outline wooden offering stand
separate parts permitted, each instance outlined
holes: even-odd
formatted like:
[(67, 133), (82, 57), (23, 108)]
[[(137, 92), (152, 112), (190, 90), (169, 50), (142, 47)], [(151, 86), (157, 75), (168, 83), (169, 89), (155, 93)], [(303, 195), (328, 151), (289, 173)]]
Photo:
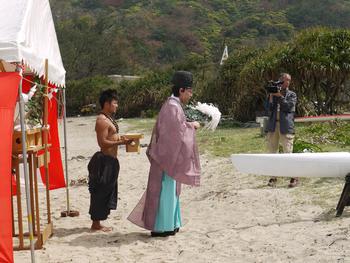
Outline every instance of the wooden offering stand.
[[(46, 158), (46, 166), (50, 159), (49, 151), (46, 151), (47, 157), (45, 158), (45, 148), (47, 149), (51, 145), (42, 145), (42, 132), (40, 128), (26, 131), (26, 140), (27, 160), (23, 160), (22, 148), (21, 131), (14, 131), (13, 137), (12, 168), (15, 176), (16, 184), (16, 191), (15, 195), (12, 195), (12, 219), (13, 237), (17, 237), (19, 242), (14, 242), (14, 250), (23, 250), (30, 249), (30, 245), (25, 245), (25, 238), (30, 238), (28, 233), (24, 231), (23, 224), (22, 199), (21, 187), (20, 164), (25, 161), (28, 164), (30, 192), (30, 201), (32, 209), (32, 214), (30, 215), (34, 234), (35, 249), (41, 249), (47, 240), (53, 233), (53, 225), (51, 221), (50, 205), (49, 194), (47, 193), (49, 189), (47, 185), (46, 190), (47, 218), (47, 223), (42, 224), (40, 214), (39, 202), (40, 198), (38, 188), (38, 178), (37, 169), (45, 165), (45, 160)], [(14, 196), (16, 196), (16, 206), (14, 206)], [(45, 174), (46, 178), (48, 178), (48, 174)], [(16, 222), (18, 226), (16, 228)], [(46, 168), (45, 171), (47, 173)]]
[(140, 153), (140, 148), (141, 150), (140, 143), (140, 139), (141, 139), (145, 136), (142, 134), (136, 133), (134, 134), (125, 134), (124, 137), (133, 141), (132, 143), (128, 144), (126, 144), (126, 152), (136, 152)]
[[(33, 128), (35, 129), (26, 130), (26, 146), (27, 148), (34, 147), (40, 145), (42, 145), (42, 137), (41, 128)], [(12, 150), (13, 152), (17, 152), (22, 151), (22, 135), (21, 131), (14, 131), (13, 136), (13, 143)]]
[(336, 216), (338, 217), (342, 215), (343, 211), (346, 206), (350, 206), (350, 174), (347, 174), (345, 178), (345, 182), (343, 190), (337, 205), (336, 210)]

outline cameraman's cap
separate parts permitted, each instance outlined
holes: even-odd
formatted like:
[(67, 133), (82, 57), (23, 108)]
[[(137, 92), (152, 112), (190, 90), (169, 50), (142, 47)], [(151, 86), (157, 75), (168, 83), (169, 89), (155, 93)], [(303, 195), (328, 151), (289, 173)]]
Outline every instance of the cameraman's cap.
[(178, 88), (192, 88), (193, 80), (193, 74), (187, 71), (178, 71), (176, 72), (175, 72), (172, 78), (172, 81), (171, 81), (174, 86)]

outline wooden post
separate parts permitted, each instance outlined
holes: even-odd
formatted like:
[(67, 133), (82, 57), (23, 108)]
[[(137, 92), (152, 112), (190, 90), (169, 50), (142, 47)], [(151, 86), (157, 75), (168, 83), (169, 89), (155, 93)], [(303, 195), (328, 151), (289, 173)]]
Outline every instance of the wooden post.
[(48, 59), (45, 59), (45, 77), (44, 81), (45, 85), (44, 104), (43, 123), (44, 129), (43, 127), (44, 143), (44, 147), (45, 151), (44, 156), (45, 169), (46, 189), (47, 208), (48, 218), (48, 224), (52, 223), (51, 222), (51, 217), (50, 200), (50, 196), (49, 188), (50, 186), (49, 181), (49, 177), (48, 156)]
[(36, 234), (35, 227), (34, 215), (35, 215), (34, 199), (33, 186), (33, 154), (31, 153), (28, 154), (29, 170), (29, 174), (30, 192), (30, 199), (32, 210), (31, 209), (32, 215), (32, 224), (34, 236)]
[(337, 217), (341, 216), (345, 207), (350, 205), (350, 174), (348, 174), (345, 178), (345, 183), (341, 196), (337, 205), (336, 211), (337, 211), (336, 215)]
[(28, 169), (27, 164), (28, 159), (27, 156), (27, 151), (26, 144), (23, 142), (26, 142), (26, 129), (24, 119), (25, 119), (24, 102), (22, 90), (23, 73), (23, 69), (24, 65), (22, 63), (21, 65), (17, 64), (16, 71), (20, 73), (19, 74), (21, 78), (18, 89), (19, 99), (19, 110), (21, 123), (22, 147), (23, 165), (26, 194), (27, 215), (28, 221), (29, 236), (31, 255), (31, 262), (35, 263), (35, 255), (33, 238), (32, 217), (30, 197), (29, 181), (29, 177), (27, 169)]
[(67, 133), (66, 114), (66, 104), (65, 87), (62, 87), (63, 105), (64, 109), (63, 110), (63, 123), (64, 139), (65, 159), (65, 166), (66, 186), (66, 198), (67, 210), (61, 212), (61, 217), (65, 217), (67, 216), (74, 217), (79, 216), (79, 211), (75, 211), (70, 209), (69, 187), (68, 165), (68, 160)]
[[(11, 183), (11, 204), (12, 220), (12, 235), (15, 236), (15, 229), (14, 218), (13, 199), (12, 184), (12, 182)], [(14, 175), (11, 175), (11, 180), (12, 180), (12, 176)]]
[[(27, 160), (30, 168), (29, 172), (30, 176), (31, 187), (30, 192), (30, 201), (29, 203), (33, 209), (31, 215), (34, 221), (34, 226), (30, 223), (31, 228), (29, 233), (25, 233), (23, 229), (23, 210), (21, 202), (20, 173), (19, 166), (21, 162), (22, 164), (22, 159), (20, 159), (21, 153), (15, 153), (12, 160), (12, 165), (16, 172), (17, 188), (18, 226), (19, 232), (17, 235), (15, 232), (16, 228), (14, 224), (14, 215), (12, 216), (13, 232), (13, 236), (18, 237), (19, 239), (19, 245), (13, 248), (17, 251), (22, 250), (31, 249), (31, 247), (25, 245), (25, 237), (29, 236), (30, 239), (32, 235), (30, 234), (33, 229), (36, 229), (34, 236), (36, 236), (35, 244), (32, 238), (33, 249), (41, 249), (46, 240), (52, 235), (53, 231), (53, 226), (52, 222), (43, 226), (40, 223), (39, 191), (38, 188), (38, 175), (37, 171), (38, 167), (44, 166), (44, 158), (40, 159), (45, 155), (38, 153), (45, 149), (43, 145), (37, 146), (28, 150), (28, 156)], [(48, 152), (48, 163), (50, 159), (50, 154)], [(47, 146), (50, 147), (50, 144)]]
[(20, 161), (18, 158), (16, 161), (16, 187), (17, 193), (16, 197), (17, 201), (17, 206), (18, 222), (19, 240), (19, 248), (22, 249), (23, 249), (24, 245), (23, 234), (23, 223), (22, 218), (23, 214), (22, 214), (21, 195), (20, 174), (19, 169), (19, 165)]
[(0, 72), (6, 72), (6, 71), (3, 64), (3, 60), (0, 60)]
[[(33, 165), (34, 167), (34, 187), (35, 199), (35, 203), (36, 213), (35, 218), (37, 230), (37, 239), (36, 248), (41, 248), (43, 244), (42, 239), (41, 229), (40, 224), (40, 217), (39, 200), (38, 189), (37, 170), (38, 167), (37, 160), (35, 160)], [(36, 157), (35, 159), (37, 159)]]

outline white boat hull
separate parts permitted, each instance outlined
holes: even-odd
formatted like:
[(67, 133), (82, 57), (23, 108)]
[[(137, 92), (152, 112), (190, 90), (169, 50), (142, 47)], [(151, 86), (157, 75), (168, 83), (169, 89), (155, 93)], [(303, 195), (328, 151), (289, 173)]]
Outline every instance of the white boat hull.
[(350, 153), (346, 152), (329, 152), (325, 153), (302, 153), (280, 154), (234, 154), (230, 156), (233, 164), (238, 171), (249, 174), (270, 176), (287, 177), (345, 177), (350, 171)]

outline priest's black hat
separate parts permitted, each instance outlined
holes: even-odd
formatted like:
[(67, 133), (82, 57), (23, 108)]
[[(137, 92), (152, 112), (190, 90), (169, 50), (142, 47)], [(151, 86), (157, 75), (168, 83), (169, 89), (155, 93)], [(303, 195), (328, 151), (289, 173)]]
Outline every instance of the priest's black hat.
[(175, 72), (172, 79), (172, 83), (175, 87), (180, 88), (192, 88), (193, 80), (193, 78), (192, 73), (191, 73), (187, 71), (179, 71)]

